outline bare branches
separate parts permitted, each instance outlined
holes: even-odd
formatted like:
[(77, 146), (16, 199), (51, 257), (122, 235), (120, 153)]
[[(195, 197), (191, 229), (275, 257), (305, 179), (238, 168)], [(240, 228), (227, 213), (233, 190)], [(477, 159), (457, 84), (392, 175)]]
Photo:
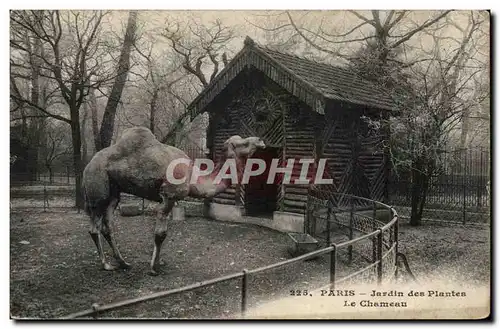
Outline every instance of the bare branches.
[[(409, 23), (404, 21), (408, 16), (408, 11), (387, 11), (385, 19), (381, 17), (381, 11), (377, 10), (373, 10), (367, 14), (357, 11), (350, 10), (349, 13), (354, 17), (360, 21), (352, 26), (336, 32), (329, 32), (324, 23), (324, 19), (309, 22), (308, 24), (300, 23), (289, 11), (284, 12), (287, 18), (287, 22), (281, 23), (275, 27), (263, 27), (250, 22), (254, 26), (266, 32), (274, 33), (292, 31), (291, 37), (296, 36), (300, 37), (305, 43), (320, 52), (342, 59), (353, 61), (358, 61), (357, 55), (350, 51), (345, 49), (353, 45), (362, 46), (375, 46), (380, 48), (380, 57), (386, 60), (390, 58), (389, 54), (394, 50), (405, 44), (417, 34), (433, 26), (442, 19), (448, 15), (451, 11), (446, 11), (421, 23), (410, 29), (402, 29), (407, 31), (401, 35), (396, 37), (395, 30), (401, 30), (402, 24), (406, 25)], [(326, 19), (330, 30), (334, 23)], [(372, 30), (366, 33), (367, 27)], [(307, 25), (318, 27), (308, 27)]]
[(370, 20), (356, 11), (352, 10), (349, 10), (350, 13), (354, 15), (361, 20), (366, 23), (371, 25), (375, 27), (376, 24), (374, 20)]
[(43, 107), (38, 104), (27, 98), (22, 96), (20, 91), (14, 78), (12, 76), (10, 80), (11, 84), (11, 97), (19, 106), (26, 105), (45, 114), (39, 117), (47, 116), (68, 123), (72, 122), (69, 119), (62, 116), (48, 111)]
[[(389, 17), (384, 24), (387, 31), (391, 31), (406, 15), (407, 11), (404, 11), (404, 10), (400, 12), (399, 13), (398, 15), (391, 23)], [(395, 11), (391, 11), (392, 14)]]
[(453, 10), (448, 10), (433, 19), (429, 20), (423, 24), (420, 25), (414, 29), (407, 33), (397, 41), (393, 43), (390, 47), (395, 48), (407, 41), (413, 36), (419, 32), (430, 26), (434, 24), (451, 12)]
[[(130, 69), (130, 59), (132, 47), (135, 43), (135, 38), (137, 22), (137, 11), (130, 11), (129, 13), (127, 27), (125, 33), (124, 39), (119, 58), (116, 77), (112, 86), (111, 92), (104, 112), (100, 130), (100, 147), (103, 148), (108, 147), (111, 143), (114, 130), (114, 123), (117, 109)], [(83, 94), (81, 94), (81, 98), (83, 99)]]
[[(205, 88), (213, 80), (220, 70), (221, 60), (224, 65), (227, 63), (227, 56), (225, 52), (228, 42), (234, 38), (234, 34), (233, 30), (223, 24), (219, 19), (206, 26), (200, 24), (192, 18), (184, 27), (178, 22), (169, 22), (167, 26), (162, 34), (170, 43), (174, 51), (182, 60), (182, 67), (189, 73), (196, 77)], [(205, 75), (206, 67), (210, 67), (211, 71), (208, 78)]]
[(344, 55), (339, 52), (333, 51), (323, 47), (319, 45), (314, 42), (304, 34), (300, 28), (296, 25), (292, 17), (288, 11), (286, 13), (290, 21), (290, 23), (294, 29), (298, 34), (300, 36), (310, 45), (316, 49), (323, 52), (336, 56), (337, 57), (346, 58), (348, 57)]
[[(12, 59), (14, 67), (38, 67), (40, 76), (53, 80), (59, 88), (60, 94), (69, 106), (78, 109), (86, 96), (91, 85), (103, 83), (109, 77), (104, 77), (100, 80), (95, 78), (99, 64), (95, 59), (98, 47), (98, 36), (100, 32), (102, 20), (106, 13), (100, 11), (88, 12), (68, 12), (64, 19), (58, 10), (52, 11), (12, 11), (11, 16), (11, 24), (16, 27), (14, 35), (25, 35), (29, 37), (23, 41), (17, 38), (11, 39), (11, 47), (25, 54), (30, 59), (28, 63), (24, 63), (16, 59)], [(64, 29), (74, 33), (76, 37), (74, 44), (68, 44), (69, 39), (63, 36)], [(41, 43), (41, 53), (31, 46), (32, 41)], [(12, 79), (16, 79), (20, 77), (19, 73), (11, 72)], [(91, 61), (95, 65), (88, 66)], [(14, 96), (20, 98), (20, 94)]]

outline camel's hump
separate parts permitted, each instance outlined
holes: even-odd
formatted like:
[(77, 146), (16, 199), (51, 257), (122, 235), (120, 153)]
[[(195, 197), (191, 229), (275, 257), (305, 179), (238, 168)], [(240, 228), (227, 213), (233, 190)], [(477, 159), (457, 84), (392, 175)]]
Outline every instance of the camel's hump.
[(109, 151), (110, 159), (115, 160), (133, 155), (142, 154), (142, 156), (165, 157), (166, 155), (174, 158), (179, 157), (187, 157), (187, 155), (181, 150), (172, 146), (161, 143), (148, 128), (142, 127), (133, 127), (125, 130), (122, 135), (115, 144), (111, 146)]
[(116, 150), (119, 154), (123, 154), (133, 153), (139, 150), (143, 150), (149, 147), (154, 146), (160, 144), (160, 143), (149, 129), (144, 127), (133, 127), (125, 130), (122, 135), (117, 141), (115, 145)]

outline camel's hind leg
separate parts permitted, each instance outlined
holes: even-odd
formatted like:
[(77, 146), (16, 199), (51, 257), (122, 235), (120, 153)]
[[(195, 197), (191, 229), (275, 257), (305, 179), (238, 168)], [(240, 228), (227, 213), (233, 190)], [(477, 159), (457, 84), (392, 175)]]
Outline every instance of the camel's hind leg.
[(165, 240), (167, 233), (167, 222), (168, 216), (172, 209), (175, 203), (175, 200), (171, 200), (164, 198), (161, 211), (157, 215), (155, 227), (155, 244), (153, 253), (151, 261), (151, 269), (149, 273), (151, 275), (158, 275), (158, 268), (160, 257), (160, 253), (163, 242)]
[(90, 225), (89, 233), (97, 248), (98, 254), (100, 258), (102, 265), (105, 270), (113, 270), (116, 268), (108, 263), (106, 261), (105, 255), (102, 247), (102, 243), (100, 234), (102, 223), (102, 217), (95, 214), (91, 214)]
[(120, 252), (117, 246), (116, 240), (113, 233), (112, 224), (112, 219), (113, 213), (116, 208), (118, 204), (119, 200), (118, 198), (113, 198), (106, 209), (106, 213), (103, 219), (103, 224), (101, 230), (102, 234), (112, 249), (114, 258), (118, 263), (118, 267), (126, 269), (130, 268), (130, 264), (125, 261)]

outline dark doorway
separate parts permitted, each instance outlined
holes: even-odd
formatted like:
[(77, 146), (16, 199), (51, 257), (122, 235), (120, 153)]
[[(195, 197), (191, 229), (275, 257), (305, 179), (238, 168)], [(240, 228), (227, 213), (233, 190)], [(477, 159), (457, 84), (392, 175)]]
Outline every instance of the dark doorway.
[(266, 169), (261, 175), (250, 177), (249, 181), (245, 189), (245, 203), (246, 213), (248, 216), (271, 217), (273, 213), (277, 208), (278, 185), (274, 184), (267, 184), (269, 169), (273, 158), (278, 158), (280, 149), (272, 147), (266, 147), (266, 149), (258, 150), (251, 158), (260, 158), (266, 162)]

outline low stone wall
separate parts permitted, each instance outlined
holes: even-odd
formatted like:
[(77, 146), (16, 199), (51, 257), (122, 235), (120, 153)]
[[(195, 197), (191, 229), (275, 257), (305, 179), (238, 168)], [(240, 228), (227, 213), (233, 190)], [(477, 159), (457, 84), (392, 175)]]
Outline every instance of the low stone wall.
[(212, 203), (210, 207), (210, 218), (223, 221), (257, 225), (269, 228), (283, 232), (297, 232), (301, 233), (304, 232), (304, 216), (299, 214), (275, 211), (272, 219), (248, 216), (244, 215), (244, 210), (242, 207)]
[[(304, 215), (286, 212), (274, 211), (272, 219), (248, 216), (245, 215), (242, 207), (212, 203), (210, 206), (209, 218), (222, 221), (256, 225), (266, 227), (283, 232), (293, 232), (304, 233)], [(175, 220), (181, 220), (185, 217), (204, 217), (203, 213), (204, 205), (202, 201), (189, 201), (183, 200), (178, 202), (179, 209), (174, 209), (172, 219)], [(120, 206), (120, 214), (123, 216), (135, 216), (142, 215), (142, 204), (138, 203), (126, 203)], [(145, 203), (144, 215), (154, 215), (158, 206), (156, 203)]]

